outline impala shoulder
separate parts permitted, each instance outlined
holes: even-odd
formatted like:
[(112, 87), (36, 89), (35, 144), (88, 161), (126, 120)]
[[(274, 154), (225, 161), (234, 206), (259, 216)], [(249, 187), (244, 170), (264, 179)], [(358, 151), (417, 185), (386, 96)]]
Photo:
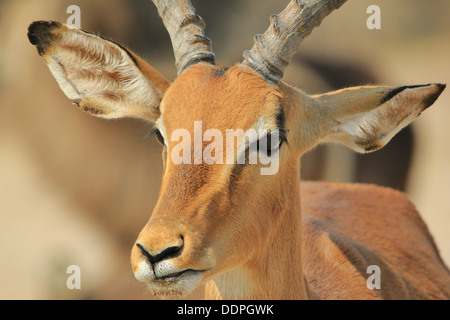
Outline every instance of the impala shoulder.
[[(368, 265), (372, 264), (381, 265), (381, 259), (376, 253), (344, 236), (331, 230), (329, 224), (322, 219), (312, 216), (303, 217), (303, 258), (305, 262), (304, 269), (305, 278), (309, 286), (320, 299), (381, 299), (381, 292), (374, 290), (369, 290), (365, 289), (365, 273)], [(351, 289), (344, 291), (335, 289), (346, 286)]]
[[(324, 231), (328, 233), (333, 232), (378, 252), (385, 252), (384, 256), (395, 264), (404, 264), (406, 269), (408, 263), (397, 259), (407, 253), (413, 257), (435, 261), (446, 270), (445, 265), (439, 255), (439, 251), (433, 238), (426, 224), (420, 215), (415, 206), (405, 193), (389, 188), (366, 184), (344, 184), (338, 183), (304, 182), (301, 186), (303, 221), (304, 227), (312, 232)], [(317, 228), (318, 224), (312, 224), (308, 221), (308, 217), (314, 218), (321, 222), (321, 228)], [(392, 250), (386, 251), (386, 247), (390, 247)]]
[[(367, 209), (370, 205), (379, 206), (383, 206), (386, 208), (402, 208), (408, 212), (409, 211), (417, 213), (415, 206), (406, 193), (387, 187), (370, 184), (358, 183), (340, 183), (318, 182), (306, 181), (301, 183), (301, 187), (302, 199), (309, 203), (308, 198), (315, 198), (317, 205), (324, 204), (328, 206), (340, 206), (346, 203), (350, 203), (354, 206), (361, 206)], [(324, 200), (322, 202), (316, 200)]]
[[(357, 225), (366, 232), (370, 233), (372, 228), (376, 226), (384, 230), (400, 228), (420, 233), (431, 241), (432, 238), (425, 223), (421, 217), (413, 203), (405, 193), (391, 188), (378, 186), (369, 184), (325, 183), (321, 182), (303, 182), (301, 185), (302, 207), (303, 215), (306, 216), (310, 215), (322, 219), (328, 223), (330, 227), (348, 229), (348, 225)], [(351, 229), (347, 230), (353, 234), (359, 232)]]

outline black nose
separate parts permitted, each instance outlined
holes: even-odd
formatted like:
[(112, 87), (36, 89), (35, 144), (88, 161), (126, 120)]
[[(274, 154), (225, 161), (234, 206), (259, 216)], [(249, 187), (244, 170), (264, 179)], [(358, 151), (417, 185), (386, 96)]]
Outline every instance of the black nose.
[(154, 264), (158, 262), (178, 256), (181, 252), (182, 249), (184, 245), (184, 241), (181, 244), (173, 246), (168, 247), (162, 250), (158, 253), (153, 255), (149, 253), (149, 252), (141, 243), (137, 243), (135, 244), (139, 247), (143, 254), (148, 260), (151, 264)]

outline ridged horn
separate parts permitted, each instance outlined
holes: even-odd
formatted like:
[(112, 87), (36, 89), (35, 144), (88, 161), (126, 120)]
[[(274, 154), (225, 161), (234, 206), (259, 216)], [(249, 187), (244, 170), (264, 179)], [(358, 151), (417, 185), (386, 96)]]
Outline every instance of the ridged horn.
[(246, 50), (243, 55), (244, 60), (241, 64), (249, 67), (259, 74), (266, 81), (277, 86), (283, 77), (284, 70), (297, 50), (300, 43), (304, 39), (310, 34), (315, 27), (319, 26), (323, 19), (336, 9), (340, 8), (347, 0), (292, 0), (284, 10), (280, 14), (271, 16), (270, 21), (270, 26), (264, 34), (257, 34), (254, 40), (254, 44), (251, 50)]
[(189, 66), (200, 63), (206, 63), (211, 65), (215, 65), (215, 56), (212, 50), (212, 45), (211, 40), (204, 35), (205, 23), (203, 19), (195, 13), (194, 8), (189, 0), (152, 0), (156, 7), (165, 27), (169, 34), (173, 47), (177, 72), (179, 74), (186, 70)]

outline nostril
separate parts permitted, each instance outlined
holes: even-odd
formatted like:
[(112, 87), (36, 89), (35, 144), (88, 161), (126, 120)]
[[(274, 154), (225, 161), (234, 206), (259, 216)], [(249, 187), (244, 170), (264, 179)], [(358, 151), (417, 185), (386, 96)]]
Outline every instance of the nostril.
[(158, 262), (167, 259), (172, 258), (179, 255), (183, 246), (184, 245), (175, 245), (177, 246), (172, 246), (167, 248), (163, 250), (158, 254), (154, 256), (154, 262)]
[(137, 247), (138, 246), (142, 253), (148, 260), (151, 264), (157, 263), (157, 262), (175, 257), (179, 255), (184, 245), (183, 236), (179, 237), (181, 238), (182, 242), (178, 244), (171, 246), (168, 247), (162, 250), (158, 253), (156, 254), (152, 254), (148, 251), (146, 247), (140, 243), (136, 243)]

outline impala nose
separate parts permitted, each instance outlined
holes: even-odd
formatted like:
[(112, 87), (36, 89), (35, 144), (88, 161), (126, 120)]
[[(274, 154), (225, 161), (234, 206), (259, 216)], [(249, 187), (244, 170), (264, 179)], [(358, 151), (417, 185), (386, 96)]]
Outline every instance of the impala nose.
[(152, 254), (144, 245), (139, 242), (136, 243), (136, 246), (140, 249), (142, 254), (146, 257), (149, 262), (153, 265), (156, 263), (175, 257), (179, 255), (180, 255), (182, 249), (184, 245), (184, 239), (182, 235), (181, 234), (177, 242), (157, 252)]
[(147, 224), (140, 233), (133, 247), (131, 254), (131, 262), (135, 276), (139, 281), (150, 281), (172, 275), (183, 270), (179, 265), (183, 261), (182, 255), (186, 254), (186, 249), (189, 245), (185, 237), (189, 238), (184, 227), (176, 221), (165, 219), (152, 218)]

